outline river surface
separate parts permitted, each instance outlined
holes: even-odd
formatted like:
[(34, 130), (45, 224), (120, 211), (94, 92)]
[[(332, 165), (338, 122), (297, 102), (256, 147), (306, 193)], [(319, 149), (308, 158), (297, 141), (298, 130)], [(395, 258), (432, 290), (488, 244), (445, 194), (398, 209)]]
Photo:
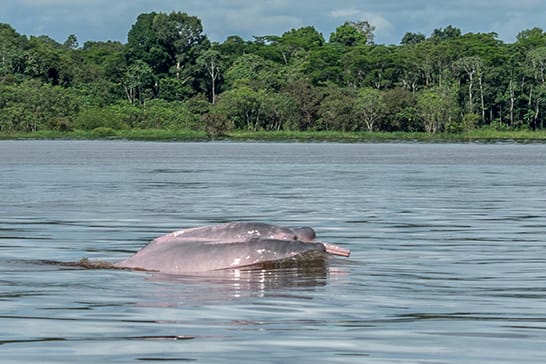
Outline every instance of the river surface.
[[(546, 363), (546, 144), (470, 144), (202, 143), (165, 143), (110, 141), (0, 141), (0, 363), (129, 363), (133, 362), (272, 363)], [(236, 220), (314, 226), (319, 238), (352, 250), (351, 258), (335, 258), (325, 267), (300, 267), (176, 276), (107, 269), (88, 270), (51, 264), (43, 260), (71, 262), (84, 258), (113, 262), (125, 258), (157, 236), (176, 229)]]

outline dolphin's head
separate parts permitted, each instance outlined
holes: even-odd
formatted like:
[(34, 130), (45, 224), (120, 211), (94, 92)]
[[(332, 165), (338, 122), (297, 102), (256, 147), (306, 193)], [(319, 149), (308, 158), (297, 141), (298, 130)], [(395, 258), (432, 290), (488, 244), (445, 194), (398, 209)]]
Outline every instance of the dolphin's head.
[(316, 234), (314, 230), (310, 227), (293, 227), (291, 228), (294, 232), (297, 240), (304, 242), (309, 242), (313, 241), (316, 237)]

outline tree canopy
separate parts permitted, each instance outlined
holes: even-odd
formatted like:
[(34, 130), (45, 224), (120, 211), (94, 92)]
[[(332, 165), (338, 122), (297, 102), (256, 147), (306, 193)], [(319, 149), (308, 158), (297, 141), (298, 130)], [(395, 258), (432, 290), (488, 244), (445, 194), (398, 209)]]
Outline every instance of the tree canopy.
[(327, 39), (312, 26), (290, 29), (280, 35), (262, 35), (248, 41), (234, 34), (221, 42), (210, 42), (198, 17), (181, 12), (140, 14), (129, 30), (126, 44), (115, 41), (87, 41), (81, 46), (73, 33), (61, 44), (47, 36), (23, 36), (8, 24), (0, 24), (0, 132), (110, 128), (190, 128), (220, 132), (224, 129), (271, 130), (420, 131), (435, 133), (445, 131), (455, 132), (479, 127), (543, 129), (546, 118), (546, 34), (541, 28), (523, 29), (512, 44), (499, 40), (496, 33), (465, 33), (452, 25), (432, 30), (429, 36), (407, 32), (398, 45), (375, 44), (373, 25), (364, 20), (343, 22)]

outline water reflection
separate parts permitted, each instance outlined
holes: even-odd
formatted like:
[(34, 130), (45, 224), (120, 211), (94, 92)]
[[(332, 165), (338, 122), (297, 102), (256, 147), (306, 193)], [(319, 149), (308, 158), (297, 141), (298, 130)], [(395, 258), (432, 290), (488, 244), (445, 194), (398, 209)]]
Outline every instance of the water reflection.
[(111, 262), (89, 260), (85, 258), (78, 261), (68, 262), (49, 260), (21, 260), (17, 259), (7, 261), (13, 266), (26, 267), (25, 270), (34, 271), (44, 270), (43, 266), (49, 266), (52, 271), (59, 270), (108, 270), (131, 273), (132, 284), (137, 284), (140, 279), (149, 282), (162, 283), (162, 285), (154, 285), (151, 290), (153, 298), (163, 304), (168, 301), (172, 304), (179, 302), (198, 304), (233, 301), (241, 298), (274, 296), (280, 294), (286, 296), (288, 292), (300, 297), (302, 292), (311, 291), (318, 287), (325, 286), (332, 275), (337, 277), (349, 275), (342, 267), (330, 268), (330, 261), (337, 261), (338, 259), (311, 252), (298, 257), (279, 261), (261, 263), (256, 265), (234, 269), (219, 270), (208, 272), (176, 275), (157, 272), (151, 272), (114, 267)]
[[(0, 345), (2, 362), (78, 363), (195, 360), (209, 363), (232, 362), (395, 363), (544, 363), (546, 332), (545, 215), (546, 144), (539, 145), (293, 144), (70, 142), (0, 142), (0, 257)], [(91, 260), (119, 261), (142, 247), (152, 238), (184, 226), (198, 226), (237, 220), (313, 226), (321, 238), (342, 244), (355, 252), (348, 260), (326, 261), (312, 266), (272, 267), (179, 276), (108, 269), (85, 270), (80, 268), (36, 263), (37, 259), (76, 261), (86, 255)]]
[(297, 296), (304, 296), (318, 287), (326, 285), (330, 274), (327, 261), (322, 259), (310, 263), (287, 267), (278, 266), (272, 267), (257, 266), (243, 269), (225, 270), (203, 273), (180, 275), (157, 273), (144, 273), (147, 281), (164, 283), (152, 287), (153, 299), (161, 304), (208, 304), (222, 302), (236, 301), (243, 298), (255, 297), (259, 298), (290, 295)]

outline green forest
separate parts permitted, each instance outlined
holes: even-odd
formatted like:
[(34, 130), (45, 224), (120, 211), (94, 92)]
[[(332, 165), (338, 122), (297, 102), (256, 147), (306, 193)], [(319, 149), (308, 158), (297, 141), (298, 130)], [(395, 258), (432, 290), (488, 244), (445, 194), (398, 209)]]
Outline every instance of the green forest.
[(104, 135), (120, 130), (129, 131), (140, 130), (191, 131), (217, 136), (239, 131), (250, 132), (287, 131), (310, 132), (419, 132), (431, 135), (442, 133), (462, 133), (474, 130), (540, 130), (546, 127), (546, 33), (540, 28), (522, 30), (514, 43), (505, 43), (494, 33), (463, 33), (455, 26), (432, 30), (430, 35), (407, 32), (398, 45), (375, 44), (373, 27), (368, 21), (346, 21), (326, 38), (312, 26), (289, 30), (281, 35), (256, 36), (250, 41), (233, 34), (221, 43), (208, 40), (199, 18), (182, 12), (140, 14), (128, 32), (127, 42), (109, 41), (88, 41), (80, 45), (76, 36), (71, 34), (62, 44), (47, 36), (28, 36), (20, 34), (9, 24), (0, 24), (0, 134), (33, 133), (47, 130), (66, 133), (82, 130)]

